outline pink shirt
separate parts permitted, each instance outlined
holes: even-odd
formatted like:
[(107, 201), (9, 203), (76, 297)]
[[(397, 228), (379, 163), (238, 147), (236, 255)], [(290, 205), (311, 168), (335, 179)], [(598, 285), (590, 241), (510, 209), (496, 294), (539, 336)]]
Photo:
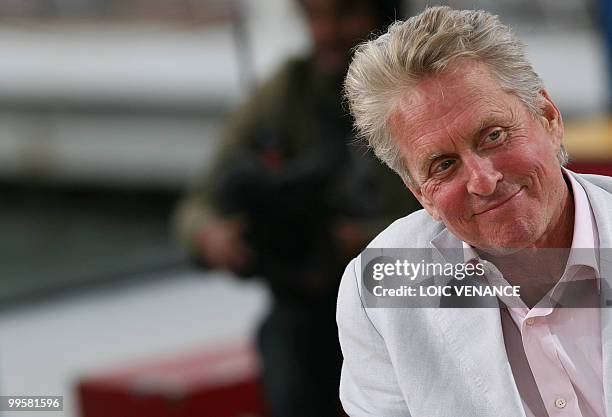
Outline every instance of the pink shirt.
[[(605, 417), (603, 387), (601, 325), (599, 308), (553, 308), (545, 297), (530, 310), (521, 300), (518, 306), (516, 300), (510, 302), (501, 297), (501, 301), (510, 307), (500, 309), (504, 338), (510, 364), (525, 410), (527, 417), (559, 416), (578, 417)], [(592, 284), (586, 282), (585, 300), (591, 305), (599, 307), (598, 264), (594, 248), (599, 248), (599, 240), (595, 222), (584, 188), (569, 174), (565, 174), (571, 184), (575, 207), (575, 215), (572, 248), (562, 277), (548, 294), (555, 297), (562, 287), (562, 283), (583, 280), (593, 280)], [(482, 259), (487, 271), (486, 278), (491, 285), (509, 285), (495, 266)], [(468, 258), (478, 255), (473, 249), (464, 243)], [(579, 248), (586, 248), (592, 250), (574, 250)]]

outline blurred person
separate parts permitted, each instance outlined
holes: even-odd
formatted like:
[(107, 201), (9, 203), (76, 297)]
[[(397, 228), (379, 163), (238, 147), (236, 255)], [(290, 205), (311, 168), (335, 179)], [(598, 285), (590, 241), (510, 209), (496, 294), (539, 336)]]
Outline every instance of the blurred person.
[[(355, 258), (346, 269), (339, 291), (337, 318), (344, 360), (341, 381), (341, 400), (350, 417), (392, 416), (400, 417), (465, 416), (529, 417), (542, 416), (605, 417), (612, 407), (612, 342), (610, 301), (612, 229), (612, 177), (576, 174), (564, 168), (568, 158), (563, 145), (564, 127), (561, 114), (526, 57), (522, 45), (509, 28), (488, 12), (434, 7), (390, 27), (387, 33), (357, 48), (346, 79), (346, 92), (356, 125), (380, 159), (397, 172), (425, 208), (393, 223), (368, 246), (384, 257), (385, 248), (429, 248), (439, 262), (480, 267), (484, 273), (468, 282), (454, 275), (436, 282), (481, 288), (519, 286), (521, 296), (465, 297), (460, 305), (453, 296), (419, 308), (369, 308), (363, 297), (367, 290), (361, 275), (360, 258)], [(444, 277), (422, 275), (417, 283)], [(454, 305), (468, 309), (434, 308)]]
[(415, 199), (402, 192), (404, 185), (354, 141), (350, 118), (342, 104), (342, 84), (353, 47), (372, 31), (382, 29), (401, 12), (400, 1), (350, 0), (300, 0), (314, 45), (310, 55), (289, 60), (280, 71), (258, 89), (230, 120), (220, 151), (213, 165), (178, 209), (178, 227), (195, 260), (210, 267), (225, 269), (246, 277), (257, 275), (265, 278), (273, 295), (273, 305), (258, 334), (258, 346), (263, 364), (263, 384), (274, 416), (339, 416), (338, 388), (341, 359), (334, 316), (339, 277), (344, 265), (389, 221), (421, 207)]

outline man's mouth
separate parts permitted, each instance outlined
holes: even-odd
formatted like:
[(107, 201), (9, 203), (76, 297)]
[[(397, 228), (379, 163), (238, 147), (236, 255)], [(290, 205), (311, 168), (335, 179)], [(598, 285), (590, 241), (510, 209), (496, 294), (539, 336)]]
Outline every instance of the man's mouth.
[(486, 213), (491, 212), (503, 206), (510, 201), (522, 194), (524, 187), (521, 187), (518, 191), (500, 200), (498, 200), (488, 205), (482, 209), (475, 213), (475, 215), (481, 215)]

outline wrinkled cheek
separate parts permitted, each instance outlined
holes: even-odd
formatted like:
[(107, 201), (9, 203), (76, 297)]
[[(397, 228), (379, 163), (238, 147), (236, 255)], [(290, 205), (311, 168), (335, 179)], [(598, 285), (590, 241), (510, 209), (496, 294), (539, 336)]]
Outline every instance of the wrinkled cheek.
[(466, 203), (465, 194), (453, 189), (439, 189), (437, 193), (434, 195), (432, 200), (440, 218), (443, 222), (449, 226), (454, 226), (456, 227), (465, 223), (464, 216), (466, 212)]
[(445, 206), (447, 201), (453, 193), (453, 189), (446, 184), (444, 184), (437, 182), (429, 182), (422, 187), (421, 190), (422, 195), (428, 200), (434, 204), (438, 210), (442, 210)]
[(528, 155), (521, 156), (519, 152), (514, 155), (496, 159), (495, 164), (497, 169), (504, 174), (504, 180), (511, 183), (518, 183), (522, 185), (531, 185), (528, 183), (538, 182), (538, 178), (545, 174), (545, 168), (539, 160)]

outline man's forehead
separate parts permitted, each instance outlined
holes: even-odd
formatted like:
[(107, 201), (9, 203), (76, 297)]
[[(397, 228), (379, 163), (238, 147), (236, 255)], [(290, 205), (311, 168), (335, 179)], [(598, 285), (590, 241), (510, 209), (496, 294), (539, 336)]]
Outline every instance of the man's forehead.
[(472, 139), (488, 126), (512, 123), (516, 115), (514, 109), (516, 98), (504, 91), (485, 65), (472, 61), (466, 61), (458, 65), (454, 66), (444, 73), (430, 76), (418, 82), (416, 86), (406, 89), (390, 119), (392, 133), (409, 159), (422, 161), (440, 153), (445, 153), (456, 139)]

